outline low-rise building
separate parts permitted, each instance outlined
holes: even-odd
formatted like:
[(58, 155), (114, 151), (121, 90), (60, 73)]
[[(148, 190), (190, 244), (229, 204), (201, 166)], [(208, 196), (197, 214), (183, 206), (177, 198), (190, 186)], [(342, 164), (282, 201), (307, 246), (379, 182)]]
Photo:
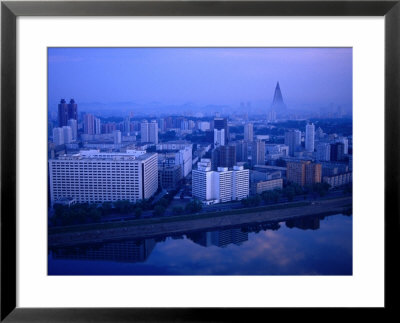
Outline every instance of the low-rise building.
[(342, 186), (348, 184), (352, 182), (352, 172), (349, 172), (345, 173), (332, 176), (327, 176), (323, 177), (323, 182), (328, 183), (332, 188)]
[(282, 189), (283, 185), (283, 179), (281, 178), (277, 178), (279, 179), (274, 179), (256, 182), (251, 183), (251, 194), (255, 195), (256, 194), (260, 194), (265, 191), (269, 191), (277, 189)]

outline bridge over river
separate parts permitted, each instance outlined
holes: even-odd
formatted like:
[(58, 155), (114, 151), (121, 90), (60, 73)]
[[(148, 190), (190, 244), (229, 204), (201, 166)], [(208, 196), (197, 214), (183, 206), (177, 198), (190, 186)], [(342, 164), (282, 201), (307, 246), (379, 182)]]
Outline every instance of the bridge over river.
[(328, 214), (336, 214), (348, 211), (352, 206), (352, 196), (325, 200), (321, 200), (310, 203), (304, 203), (299, 206), (300, 203), (288, 204), (278, 209), (274, 209), (258, 211), (252, 210), (239, 210), (243, 213), (236, 214), (218, 215), (205, 217), (187, 216), (155, 219), (147, 223), (144, 223), (136, 220), (127, 222), (116, 225), (103, 225), (88, 227), (80, 226), (57, 230), (50, 229), (48, 240), (49, 247), (58, 247), (69, 246), (88, 243), (96, 243), (119, 239), (144, 239), (157, 236), (177, 235), (200, 230), (213, 230), (246, 224), (270, 222), (279, 222), (289, 220), (297, 217)]

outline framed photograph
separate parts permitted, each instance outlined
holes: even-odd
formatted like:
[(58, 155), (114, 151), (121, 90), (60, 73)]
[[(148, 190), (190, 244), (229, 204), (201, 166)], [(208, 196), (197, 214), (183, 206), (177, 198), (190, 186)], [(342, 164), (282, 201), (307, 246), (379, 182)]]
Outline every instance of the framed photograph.
[(94, 321), (233, 321), (239, 308), (243, 314), (257, 315), (276, 308), (375, 308), (374, 316), (396, 311), (393, 292), (398, 286), (396, 256), (399, 250), (398, 163), (400, 4), (396, 1), (142, 1), (44, 2), (3, 1), (1, 7), (1, 158), (1, 320), (6, 322), (33, 321), (75, 322)]

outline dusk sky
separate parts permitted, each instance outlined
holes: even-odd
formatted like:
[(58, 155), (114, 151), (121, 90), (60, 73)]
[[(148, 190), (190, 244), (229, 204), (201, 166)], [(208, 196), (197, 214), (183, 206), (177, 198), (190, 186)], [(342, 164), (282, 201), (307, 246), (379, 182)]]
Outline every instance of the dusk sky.
[(323, 106), (331, 104), (340, 105), (349, 110), (352, 106), (352, 48), (347, 48), (48, 48), (49, 76), (49, 107), (54, 109), (61, 98), (69, 99), (74, 98), (78, 104), (97, 103), (108, 105), (118, 102), (132, 102), (143, 105), (155, 102), (167, 105), (179, 105), (189, 103), (197, 105), (239, 105), (241, 101), (264, 105), (271, 104), (276, 83), (279, 80), (285, 103), (292, 109)]

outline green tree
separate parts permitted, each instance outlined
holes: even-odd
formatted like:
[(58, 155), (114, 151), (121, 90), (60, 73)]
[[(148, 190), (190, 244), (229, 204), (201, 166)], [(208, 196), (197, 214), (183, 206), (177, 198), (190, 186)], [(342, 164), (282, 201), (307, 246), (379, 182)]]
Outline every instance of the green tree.
[(111, 213), (112, 211), (112, 207), (113, 207), (111, 202), (105, 202), (103, 203), (101, 208), (102, 208), (103, 215), (107, 215)]
[(181, 206), (177, 206), (173, 207), (173, 214), (178, 215), (180, 215), (184, 213), (184, 208)]
[(196, 213), (202, 210), (202, 205), (201, 201), (197, 200), (194, 200), (190, 202), (185, 206), (185, 210), (190, 213)]
[(136, 207), (134, 210), (134, 213), (136, 218), (140, 218), (142, 214), (142, 209), (140, 207)]

